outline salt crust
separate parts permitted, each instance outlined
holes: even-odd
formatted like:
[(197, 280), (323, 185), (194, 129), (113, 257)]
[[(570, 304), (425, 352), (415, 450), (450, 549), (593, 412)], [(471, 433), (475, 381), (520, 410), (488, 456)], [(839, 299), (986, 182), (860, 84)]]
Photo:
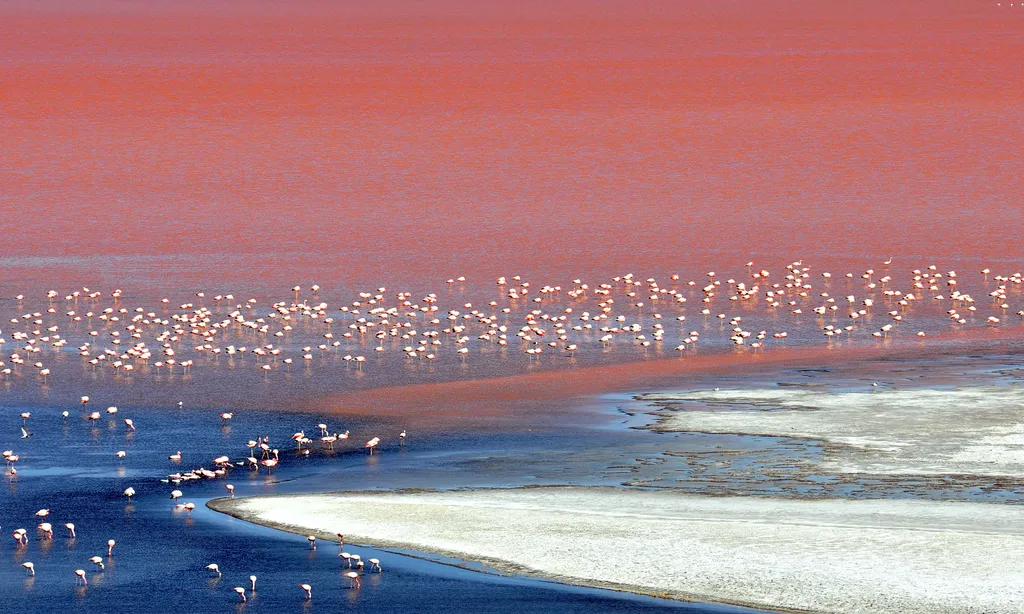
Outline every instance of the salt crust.
[(301, 532), (345, 533), (349, 540), (404, 547), (495, 563), (548, 577), (594, 585), (613, 585), (641, 592), (774, 608), (825, 612), (978, 613), (1019, 612), (1024, 599), (1024, 508), (999, 504), (879, 500), (789, 500), (753, 497), (708, 497), (677, 493), (605, 488), (552, 487), (522, 489), (400, 493), (346, 493), (327, 495), (260, 497), (221, 502), (214, 506), (248, 519)]
[(780, 388), (774, 389), (728, 390), (649, 394), (644, 399), (661, 402), (681, 402), (680, 411), (669, 412), (657, 426), (658, 430), (750, 434), (813, 438), (852, 447), (862, 453), (843, 456), (830, 467), (833, 471), (885, 474), (927, 474), (1024, 475), (1024, 390), (1013, 388), (924, 389), (881, 390), (876, 392), (830, 393), (826, 391)]

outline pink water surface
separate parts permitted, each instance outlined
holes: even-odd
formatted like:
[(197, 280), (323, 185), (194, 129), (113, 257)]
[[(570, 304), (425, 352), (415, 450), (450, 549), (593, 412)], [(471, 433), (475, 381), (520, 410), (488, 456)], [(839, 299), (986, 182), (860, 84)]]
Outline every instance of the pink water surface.
[[(913, 258), (1020, 261), (1023, 252), (1014, 230), (1024, 226), (1020, 153), (1024, 148), (1024, 12), (992, 2), (394, 2), (293, 2), (139, 3), (5, 2), (0, 10), (6, 36), (0, 38), (0, 224), (5, 234), (3, 256), (67, 258), (61, 261), (8, 260), (5, 264), (76, 273), (114, 284), (131, 275), (133, 256), (183, 256), (171, 265), (179, 277), (146, 279), (152, 285), (254, 277), (284, 285), (295, 280), (484, 277), (522, 271), (565, 277), (637, 268), (659, 272), (688, 263), (733, 264), (753, 259)], [(202, 254), (240, 256), (220, 267)]]
[(0, 297), (90, 286), (152, 297), (205, 290), (284, 294), (295, 283), (337, 290), (383, 285), (435, 290), (457, 274), (489, 289), (495, 276), (522, 273), (539, 282), (562, 283), (634, 271), (640, 276), (741, 269), (748, 259), (777, 271), (780, 265), (800, 258), (820, 269), (862, 270), (891, 257), (902, 271), (935, 263), (944, 269), (1017, 271), (1024, 257), (1024, 172), (1024, 8), (984, 1), (762, 1), (346, 2), (90, 2), (5, 2), (0, 5), (0, 227), (2, 233)]

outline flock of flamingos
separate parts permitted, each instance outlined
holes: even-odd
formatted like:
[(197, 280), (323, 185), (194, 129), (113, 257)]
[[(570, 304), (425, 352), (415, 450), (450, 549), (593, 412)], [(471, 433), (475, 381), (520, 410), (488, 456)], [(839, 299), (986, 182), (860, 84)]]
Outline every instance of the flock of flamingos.
[[(281, 461), (280, 451), (271, 446), (269, 437), (260, 436), (246, 442), (250, 456), (234, 462), (225, 454), (212, 459), (209, 468), (203, 467), (170, 473), (160, 482), (174, 486), (169, 496), (174, 506), (190, 515), (196, 506), (191, 502), (180, 502), (184, 493), (176, 487), (193, 480), (226, 478), (237, 465), (246, 465), (250, 471), (271, 470)], [(346, 552), (343, 533), (338, 533), (338, 554), (351, 588), (360, 589), (362, 573), (383, 573), (379, 558), (370, 558), (364, 563), (360, 554)], [(55, 540), (55, 529), (51, 517), (53, 512), (49, 507), (35, 511), (34, 518), (40, 522), (36, 527), (40, 540)], [(349, 439), (349, 432), (330, 434), (326, 423), (316, 425), (318, 434), (316, 438), (324, 448), (333, 450), (335, 443)], [(300, 430), (291, 436), (297, 456), (307, 456), (316, 440)], [(103, 414), (114, 416), (120, 410), (112, 405), (103, 412), (89, 410), (90, 397), (82, 396), (80, 401), (84, 417), (91, 421), (99, 420)], [(87, 560), (99, 571), (103, 571), (114, 555), (115, 540), (109, 539), (105, 556), (92, 556)], [(2, 452), (8, 476), (17, 477), (17, 464), (21, 457), (12, 450)], [(29, 542), (29, 530), (19, 527), (10, 534), (19, 549), (27, 549)], [(86, 569), (75, 569), (75, 585), (88, 586)], [(30, 412), (23, 412), (21, 431), (23, 439), (29, 437)], [(371, 455), (381, 443), (380, 437), (374, 437), (362, 445)], [(36, 576), (36, 565), (29, 560), (21, 564), (28, 576)], [(232, 589), (243, 603), (248, 600), (246, 587), (239, 586)], [(77, 539), (76, 525), (66, 521), (67, 539)], [(219, 564), (211, 563), (204, 567), (210, 573), (222, 578)], [(167, 456), (173, 464), (181, 464), (183, 456), (181, 450)], [(137, 494), (135, 488), (129, 486), (122, 493), (129, 503)], [(312, 587), (306, 583), (299, 584), (307, 600), (312, 599)], [(133, 419), (124, 417), (123, 422), (126, 431), (136, 431)], [(317, 537), (310, 534), (307, 538), (310, 549), (317, 550)], [(255, 591), (257, 577), (250, 574), (248, 591)], [(231, 412), (224, 412), (219, 416), (227, 424), (235, 415)], [(234, 499), (234, 484), (226, 483), (225, 487), (230, 497)], [(120, 450), (113, 454), (119, 461), (127, 456), (126, 451)], [(407, 434), (404, 430), (399, 434), (399, 442), (404, 448)], [(71, 412), (64, 410), (61, 416), (66, 421)]]
[[(108, 294), (84, 288), (63, 295), (53, 290), (38, 298), (42, 306), (29, 309), (24, 294), (5, 301), (18, 307), (0, 341), (15, 346), (6, 352), (0, 344), (0, 373), (6, 382), (34, 382), (44, 387), (64, 369), (111, 370), (118, 377), (190, 373), (192, 369), (216, 370), (225, 359), (265, 372), (329, 364), (332, 355), (357, 371), (365, 369), (370, 357), (390, 353), (413, 363), (446, 357), (463, 362), (474, 353), (504, 356), (518, 351), (531, 362), (546, 353), (572, 357), (581, 352), (619, 350), (641, 353), (667, 345), (684, 357), (717, 331), (720, 347), (734, 345), (737, 351), (758, 351), (770, 343), (785, 343), (793, 326), (807, 338), (815, 330), (830, 344), (861, 331), (864, 341), (927, 335), (911, 323), (918, 312), (931, 316), (931, 325), (944, 318), (950, 327), (984, 326), (1000, 329), (1020, 322), (1024, 312), (1010, 303), (1019, 299), (1024, 278), (1019, 272), (999, 274), (984, 268), (974, 283), (984, 295), (974, 296), (961, 289), (961, 275), (926, 265), (894, 281), (890, 260), (856, 274), (815, 273), (800, 261), (789, 264), (779, 276), (748, 263), (741, 276), (722, 279), (714, 271), (688, 282), (673, 274), (663, 282), (627, 274), (593, 285), (575, 279), (567, 286), (534, 285), (518, 276), (494, 280), (497, 291), (476, 305), (463, 299), (463, 276), (447, 280), (448, 292), (415, 295), (378, 288), (333, 307), (320, 300), (320, 286), (294, 287), (287, 299), (261, 307), (256, 298), (238, 300), (231, 294), (198, 294), (174, 307), (166, 297), (156, 309), (127, 305), (120, 289)], [(241, 460), (219, 455), (206, 467), (167, 475), (174, 504), (190, 513), (195, 504), (178, 502), (184, 494), (177, 487), (191, 480), (225, 478), (236, 465), (271, 471), (282, 458), (266, 437), (256, 437), (247, 443), (249, 454)], [(349, 432), (333, 433), (321, 423), (310, 437), (303, 430), (291, 436), (298, 455), (307, 454), (312, 445), (330, 448), (349, 439)], [(379, 561), (344, 552), (344, 537), (339, 533), (339, 550), (353, 588), (359, 588), (361, 572), (382, 572)], [(55, 538), (48, 508), (37, 511), (40, 539)], [(14, 449), (3, 451), (7, 474), (15, 476), (20, 458)], [(83, 417), (93, 421), (103, 418), (84, 395), (80, 400)], [(21, 527), (11, 534), (22, 549), (29, 541), (29, 531)], [(775, 330), (747, 326), (744, 318), (774, 323)], [(30, 437), (30, 412), (22, 416), (21, 437)], [(371, 454), (382, 440), (375, 436), (363, 445)], [(74, 582), (87, 584), (86, 571), (78, 568)], [(89, 561), (101, 570), (106, 559), (95, 555)], [(234, 587), (241, 601), (246, 601), (246, 587)], [(176, 464), (183, 459), (179, 450), (168, 456)], [(109, 540), (106, 557), (113, 557), (115, 541)], [(68, 538), (75, 538), (75, 525), (67, 522)], [(24, 561), (26, 573), (35, 575), (35, 565)], [(135, 430), (132, 419), (123, 419), (124, 429)], [(206, 568), (220, 577), (221, 569), (212, 563)], [(130, 487), (122, 493), (129, 500), (137, 493)], [(310, 548), (316, 548), (316, 537), (308, 537)], [(233, 413), (223, 412), (220, 418), (230, 421)], [(308, 600), (312, 587), (301, 585)], [(256, 577), (251, 576), (249, 590), (255, 590)], [(453, 303), (442, 307), (442, 294)], [(225, 484), (231, 498), (235, 487)], [(119, 410), (108, 407), (108, 418)], [(65, 360), (76, 353), (81, 360)]]
[[(232, 366), (244, 359), (263, 372), (312, 366), (337, 358), (361, 371), (374, 358), (399, 351), (407, 361), (432, 361), (449, 356), (465, 362), (473, 353), (518, 352), (535, 361), (547, 352), (570, 357), (590, 349), (631, 348), (642, 353), (671, 347), (681, 356), (705, 343), (700, 332), (725, 332), (718, 340), (752, 352), (787, 338), (791, 329), (818, 330), (828, 343), (863, 331), (883, 341), (899, 334), (927, 335), (910, 324), (915, 311), (934, 314), (934, 308), (921, 303), (939, 304), (952, 327), (973, 325), (1004, 326), (1010, 317), (1024, 318), (1024, 311), (1010, 305), (1011, 296), (1020, 294), (1022, 273), (999, 275), (983, 269), (983, 298), (961, 290), (959, 273), (931, 266), (913, 270), (900, 286), (888, 271), (891, 259), (875, 270), (837, 275), (824, 271), (815, 275), (801, 261), (789, 264), (780, 278), (749, 263), (744, 275), (723, 280), (714, 271), (697, 280), (683, 281), (675, 274), (663, 283), (626, 274), (592, 286), (576, 278), (569, 286), (533, 285), (517, 276), (495, 280), (498, 292), (483, 303), (459, 302), (465, 277), (447, 280), (449, 305), (442, 307), (440, 294), (389, 293), (385, 287), (359, 293), (351, 302), (332, 307), (320, 299), (320, 287), (314, 284), (305, 298), (297, 285), (288, 299), (260, 307), (256, 298), (237, 300), (233, 294), (198, 294), (176, 307), (165, 297), (157, 309), (124, 305), (121, 289), (108, 294), (84, 288), (65, 294), (50, 290), (41, 309), (26, 308), (24, 294), (13, 298), (18, 310), (8, 321), (11, 329), (0, 341), (14, 343), (13, 351), (0, 353), (0, 376), (5, 380), (33, 377), (43, 386), (60, 373), (53, 359), (77, 352), (84, 370), (108, 369), (123, 377), (167, 373), (188, 374), (199, 368), (215, 370), (225, 356)], [(748, 326), (743, 319), (759, 319), (775, 329)]]

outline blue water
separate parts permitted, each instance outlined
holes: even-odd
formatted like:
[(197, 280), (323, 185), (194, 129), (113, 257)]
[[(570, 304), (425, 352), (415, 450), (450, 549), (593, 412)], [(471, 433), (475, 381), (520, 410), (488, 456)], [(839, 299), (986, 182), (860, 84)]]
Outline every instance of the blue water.
[[(225, 425), (214, 409), (186, 407), (176, 411), (124, 408), (115, 416), (90, 423), (78, 407), (30, 407), (0, 406), (0, 447), (20, 454), (17, 477), (4, 473), (0, 493), (0, 600), (8, 612), (217, 612), (314, 611), (511, 612), (645, 612), (669, 609), (696, 612), (740, 612), (740, 608), (684, 603), (464, 569), (449, 564), (348, 544), (345, 550), (382, 560), (384, 574), (365, 574), (362, 589), (350, 589), (334, 544), (324, 543), (311, 552), (304, 537), (263, 528), (208, 510), (204, 501), (226, 495), (225, 484), (234, 483), (237, 496), (372, 488), (498, 486), (544, 483), (602, 483), (599, 458), (589, 459), (583, 453), (614, 434), (584, 430), (466, 434), (410, 435), (408, 445), (400, 448), (394, 433), (376, 432), (356, 421), (341, 424), (336, 417), (243, 411)], [(210, 465), (210, 459), (223, 453), (237, 459), (248, 455), (245, 441), (265, 434), (282, 453), (282, 463), (269, 474), (237, 467), (227, 478), (187, 482), (177, 486), (160, 482), (167, 474)], [(316, 449), (308, 458), (295, 455), (289, 436), (302, 428), (310, 435), (318, 422), (327, 422), (333, 430), (352, 429), (352, 439), (332, 452)], [(534, 451), (554, 450), (583, 459), (538, 463), (533, 473), (523, 470)], [(56, 535), (52, 540), (42, 538), (34, 512), (49, 507)], [(249, 575), (257, 575), (257, 591), (242, 605), (231, 588), (247, 585)], [(358, 445), (376, 434), (384, 439), (381, 454), (370, 457)], [(189, 515), (168, 498), (174, 487), (185, 492), (179, 503), (194, 502), (197, 508)], [(16, 527), (29, 530), (29, 545), (19, 548), (9, 535)], [(19, 412), (32, 411), (26, 426), (33, 436), (21, 440)], [(87, 570), (88, 587), (75, 585), (74, 569)], [(87, 560), (96, 554), (104, 557), (107, 569), (100, 571)], [(313, 600), (306, 601), (298, 583), (313, 585)], [(37, 576), (28, 578), (20, 563), (33, 561)], [(63, 526), (67, 522), (75, 523), (78, 537), (70, 540)], [(138, 493), (130, 505), (121, 493), (131, 485)], [(219, 579), (204, 567), (216, 562), (225, 574)], [(138, 431), (126, 431), (122, 419), (133, 418)], [(107, 539), (117, 540), (112, 557), (106, 557)], [(182, 463), (172, 463), (166, 457), (181, 449)], [(625, 438), (651, 437), (646, 433), (629, 432)], [(123, 461), (113, 457), (117, 450), (127, 451)], [(64, 408), (72, 413), (66, 421), (59, 415)], [(506, 462), (513, 449), (518, 462)]]

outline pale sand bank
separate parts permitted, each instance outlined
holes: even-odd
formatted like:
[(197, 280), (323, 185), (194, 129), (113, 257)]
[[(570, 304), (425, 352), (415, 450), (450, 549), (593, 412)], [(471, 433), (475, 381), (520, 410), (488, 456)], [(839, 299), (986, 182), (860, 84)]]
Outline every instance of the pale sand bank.
[(827, 391), (787, 388), (741, 389), (648, 394), (642, 397), (649, 401), (678, 404), (679, 410), (665, 412), (655, 429), (666, 431), (693, 431), (811, 438), (836, 443), (859, 452), (825, 460), (826, 468), (840, 473), (859, 472), (878, 474), (957, 474), (1014, 476), (1024, 475), (1024, 390), (1016, 387), (878, 390), (873, 392), (831, 393)]
[(911, 501), (796, 500), (744, 497), (707, 497), (675, 493), (603, 488), (554, 487), (521, 489), (399, 493), (371, 492), (213, 500), (209, 506), (251, 521), (301, 533), (346, 534), (346, 540), (448, 555), (569, 582), (612, 587), (681, 598), (754, 605), (768, 608), (830, 612), (986, 612), (1019, 612), (1024, 599), (1024, 508), (991, 504)]

